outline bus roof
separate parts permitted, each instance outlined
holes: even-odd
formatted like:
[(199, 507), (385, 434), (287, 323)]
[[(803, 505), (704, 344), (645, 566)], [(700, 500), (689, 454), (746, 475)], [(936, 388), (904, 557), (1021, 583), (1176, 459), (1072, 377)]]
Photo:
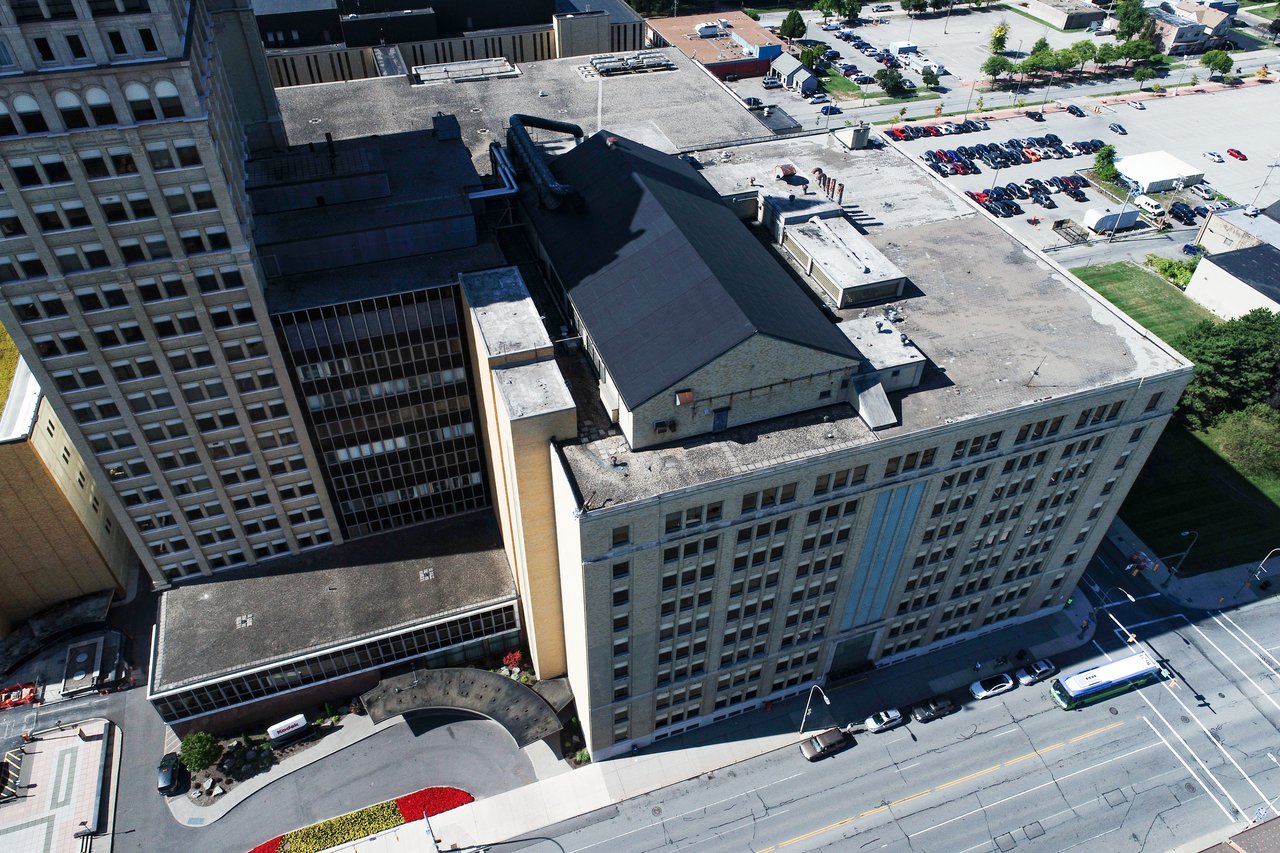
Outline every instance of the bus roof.
[(1101, 687), (1130, 679), (1159, 669), (1158, 665), (1147, 652), (1140, 652), (1133, 655), (1091, 668), (1071, 675), (1061, 680), (1061, 684), (1068, 694), (1074, 697), (1089, 693)]

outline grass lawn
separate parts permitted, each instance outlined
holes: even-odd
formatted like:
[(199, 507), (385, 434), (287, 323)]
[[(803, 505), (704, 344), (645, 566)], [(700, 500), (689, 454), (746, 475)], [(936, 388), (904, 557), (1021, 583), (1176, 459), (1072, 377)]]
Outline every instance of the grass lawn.
[[(1176, 421), (1167, 427), (1121, 508), (1120, 515), (1151, 548), (1154, 556), (1163, 557), (1184, 551), (1187, 541), (1179, 533), (1193, 529), (1201, 535), (1180, 570), (1187, 575), (1260, 560), (1276, 543), (1275, 531), (1280, 528), (1280, 476), (1246, 478), (1218, 453), (1216, 432), (1194, 433)], [(1170, 340), (1200, 320), (1214, 317), (1154, 274), (1128, 262), (1072, 269), (1074, 274), (1164, 340)]]
[(1182, 332), (1204, 319), (1215, 319), (1211, 313), (1195, 303), (1174, 287), (1153, 273), (1127, 262), (1076, 268), (1070, 271), (1166, 342), (1177, 338)]
[(824, 90), (833, 95), (841, 98), (858, 97), (862, 96), (862, 89), (849, 78), (845, 77), (837, 71), (825, 73), (821, 77)]
[(16, 346), (4, 328), (0, 325), (0, 411), (6, 404), (19, 356)]
[(1280, 14), (1280, 6), (1270, 6), (1261, 8), (1255, 8), (1248, 10), (1253, 14), (1269, 19), (1275, 20)]
[(1060, 33), (1069, 33), (1084, 32), (1086, 28), (1076, 28), (1068, 30), (1064, 30), (1044, 20), (1029, 13), (1028, 11), (1021, 9), (1014, 5), (1003, 4), (998, 7), (1008, 11), (1011, 11), (1050, 29), (1052, 29)]
[(1280, 476), (1249, 481), (1217, 453), (1214, 433), (1194, 433), (1175, 421), (1166, 429), (1136, 481), (1119, 514), (1151, 548), (1154, 556), (1163, 557), (1183, 551), (1188, 543), (1179, 532), (1193, 529), (1201, 535), (1180, 570), (1184, 574), (1193, 574), (1246, 563), (1256, 563), (1277, 545), (1275, 531), (1280, 528)]
[(904, 104), (942, 98), (938, 93), (917, 90), (917, 93), (907, 97), (895, 98), (881, 98), (876, 102), (881, 105)]

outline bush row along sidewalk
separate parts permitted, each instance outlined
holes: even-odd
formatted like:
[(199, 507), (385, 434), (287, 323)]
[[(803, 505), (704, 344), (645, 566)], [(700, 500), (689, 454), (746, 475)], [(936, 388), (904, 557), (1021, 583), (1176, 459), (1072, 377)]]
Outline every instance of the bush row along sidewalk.
[(255, 847), (248, 853), (315, 853), (426, 817), (436, 815), (472, 802), (474, 798), (467, 792), (452, 787), (431, 787), (385, 802), (371, 806), (278, 836)]

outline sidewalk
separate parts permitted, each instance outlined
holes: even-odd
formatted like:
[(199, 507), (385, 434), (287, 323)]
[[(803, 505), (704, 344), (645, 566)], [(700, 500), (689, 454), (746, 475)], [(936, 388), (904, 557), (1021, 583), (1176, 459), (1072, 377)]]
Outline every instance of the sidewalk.
[[(1186, 577), (1176, 575), (1162, 558), (1156, 555), (1118, 516), (1108, 531), (1108, 538), (1126, 555), (1143, 554), (1150, 558), (1158, 568), (1141, 571), (1141, 576), (1153, 589), (1180, 606), (1201, 610), (1212, 610), (1236, 607), (1255, 602), (1266, 596), (1267, 592), (1260, 592), (1254, 574), (1258, 568), (1257, 564), (1245, 564)], [(1272, 569), (1280, 565), (1280, 557), (1272, 561)]]

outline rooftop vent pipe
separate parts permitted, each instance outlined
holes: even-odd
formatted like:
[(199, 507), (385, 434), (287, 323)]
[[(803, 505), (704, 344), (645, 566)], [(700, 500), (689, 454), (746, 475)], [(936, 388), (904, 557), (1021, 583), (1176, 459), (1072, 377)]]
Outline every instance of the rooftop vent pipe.
[(575, 143), (581, 143), (584, 133), (580, 126), (567, 122), (519, 114), (514, 114), (510, 117), (507, 135), (508, 146), (533, 182), (543, 206), (549, 209), (558, 209), (567, 199), (575, 208), (582, 205), (581, 195), (571, 186), (560, 183), (551, 172), (540, 152), (528, 133), (527, 127), (533, 127), (570, 134), (575, 138)]

